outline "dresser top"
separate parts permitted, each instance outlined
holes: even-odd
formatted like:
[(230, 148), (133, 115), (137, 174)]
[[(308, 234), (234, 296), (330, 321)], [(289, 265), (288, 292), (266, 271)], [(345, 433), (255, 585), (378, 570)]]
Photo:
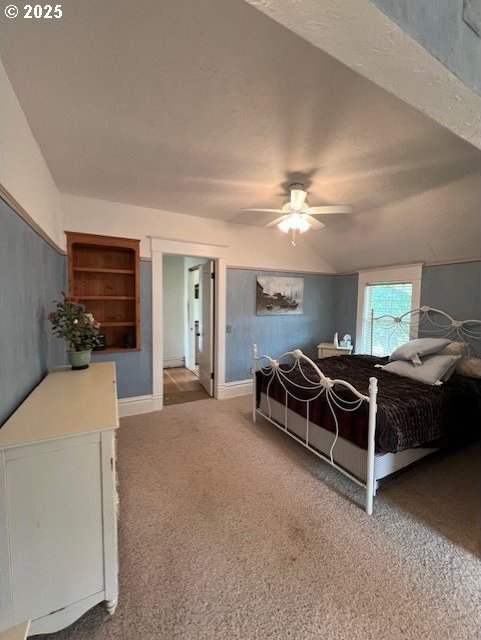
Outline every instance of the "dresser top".
[(87, 370), (74, 370), (69, 367), (60, 367), (47, 375), (45, 379), (36, 387), (5, 424), (0, 429), (0, 448), (14, 447), (55, 438), (67, 437), (93, 431), (112, 429), (118, 427), (118, 413), (116, 393), (115, 363), (111, 362), (92, 363)]

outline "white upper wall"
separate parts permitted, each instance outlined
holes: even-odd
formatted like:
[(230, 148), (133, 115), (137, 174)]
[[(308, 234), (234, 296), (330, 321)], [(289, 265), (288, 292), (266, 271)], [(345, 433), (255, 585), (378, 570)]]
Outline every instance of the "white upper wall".
[(64, 246), (65, 244), (60, 228), (60, 195), (55, 183), (12, 87), (3, 65), (0, 61), (0, 182), (23, 208), (36, 224), (57, 244)]
[(291, 246), (286, 235), (276, 230), (253, 227), (216, 220), (140, 207), (79, 196), (61, 195), (61, 201), (63, 230), (136, 238), (141, 239), (141, 257), (150, 257), (150, 235), (167, 239), (225, 246), (228, 265), (233, 266), (325, 273), (332, 273), (333, 269), (310, 246), (302, 235), (295, 249)]
[(185, 286), (185, 259), (181, 256), (173, 256), (165, 255), (163, 259), (163, 294), (164, 298), (163, 313), (163, 332), (164, 366), (182, 366), (185, 355), (185, 335), (186, 309)]

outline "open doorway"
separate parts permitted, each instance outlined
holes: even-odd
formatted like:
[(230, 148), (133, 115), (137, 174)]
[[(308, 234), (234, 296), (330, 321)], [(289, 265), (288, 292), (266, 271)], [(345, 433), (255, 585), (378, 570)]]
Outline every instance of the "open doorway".
[(163, 344), (164, 348), (163, 369), (164, 401), (165, 405), (189, 402), (213, 396), (214, 362), (214, 262), (208, 259), (174, 255), (163, 255)]

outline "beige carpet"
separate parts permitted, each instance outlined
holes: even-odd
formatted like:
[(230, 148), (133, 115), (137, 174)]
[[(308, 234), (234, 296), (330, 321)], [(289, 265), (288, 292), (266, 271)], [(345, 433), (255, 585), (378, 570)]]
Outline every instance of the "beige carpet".
[(378, 495), (373, 518), (367, 517), (357, 503), (363, 499), (362, 492), (269, 424), (251, 424), (248, 397), (224, 401), (206, 400), (164, 408), (164, 412), (123, 419), (119, 434), (120, 514), (120, 605), (110, 620), (99, 605), (68, 629), (47, 638), (89, 640), (259, 640), (270, 639), (321, 640), (421, 640), (476, 640), (481, 634), (481, 601), (479, 446), (473, 446), (451, 455), (427, 461), (385, 485)]

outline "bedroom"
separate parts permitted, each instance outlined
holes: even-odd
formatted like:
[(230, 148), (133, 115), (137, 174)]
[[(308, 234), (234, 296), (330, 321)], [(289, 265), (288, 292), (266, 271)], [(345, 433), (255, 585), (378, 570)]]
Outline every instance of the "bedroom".
[[(118, 610), (106, 624), (98, 606), (57, 637), (123, 637), (141, 631), (143, 637), (310, 637), (323, 628), (327, 637), (417, 637), (430, 628), (440, 638), (460, 634), (462, 614), (475, 636), (477, 612), (473, 597), (479, 551), (479, 518), (473, 470), (480, 450), (468, 447), (457, 454), (425, 461), (379, 490), (371, 519), (363, 513), (363, 493), (269, 425), (251, 424), (250, 392), (253, 341), (269, 356), (299, 348), (315, 358), (317, 344), (350, 334), (357, 348), (359, 273), (390, 266), (421, 265), (419, 302), (442, 310), (459, 320), (480, 317), (479, 87), (469, 73), (479, 50), (479, 39), (458, 15), (468, 69), (424, 40), (418, 15), (414, 32), (395, 15), (388, 16), (371, 2), (333, 3), (315, 22), (308, 17), (313, 3), (277, 4), (285, 13), (271, 16), (240, 0), (144, 3), (137, 13), (126, 2), (63, 3), (64, 15), (57, 21), (2, 20), (2, 210), (1, 214), (2, 372), (0, 419), (5, 423), (52, 367), (66, 363), (64, 344), (51, 336), (46, 316), (68, 283), (65, 231), (138, 240), (139, 246), (140, 350), (92, 355), (93, 362), (115, 361), (119, 402), (120, 590)], [(216, 264), (214, 399), (163, 409), (162, 264), (164, 255), (212, 258)], [(302, 232), (294, 248), (287, 234), (262, 226), (273, 218), (242, 210), (255, 207), (278, 209), (289, 201), (292, 184), (303, 185), (310, 205), (352, 205), (354, 213), (322, 216), (325, 229)], [(301, 277), (304, 282), (304, 313), (274, 317), (255, 314), (257, 277)], [(410, 586), (420, 602), (435, 599), (436, 605), (424, 620), (412, 612), (409, 629), (377, 590), (376, 577), (384, 564), (389, 585), (400, 562), (405, 566), (396, 594), (412, 606), (416, 598), (402, 591)], [(454, 574), (466, 576), (466, 590), (441, 614)], [(294, 609), (290, 595), (298, 589), (306, 604), (304, 614)], [(356, 589), (366, 589), (362, 598), (344, 581), (351, 569)], [(308, 574), (315, 586), (311, 594), (301, 585)], [(457, 623), (449, 619), (456, 606), (462, 612)], [(302, 33), (302, 25), (317, 24), (319, 29)], [(164, 594), (160, 604), (148, 594), (156, 591)], [(380, 541), (393, 548), (383, 556)], [(355, 571), (354, 553), (363, 560)], [(380, 615), (387, 608), (392, 625)], [(442, 482), (442, 496), (432, 490)], [(267, 601), (256, 603), (256, 591)]]

